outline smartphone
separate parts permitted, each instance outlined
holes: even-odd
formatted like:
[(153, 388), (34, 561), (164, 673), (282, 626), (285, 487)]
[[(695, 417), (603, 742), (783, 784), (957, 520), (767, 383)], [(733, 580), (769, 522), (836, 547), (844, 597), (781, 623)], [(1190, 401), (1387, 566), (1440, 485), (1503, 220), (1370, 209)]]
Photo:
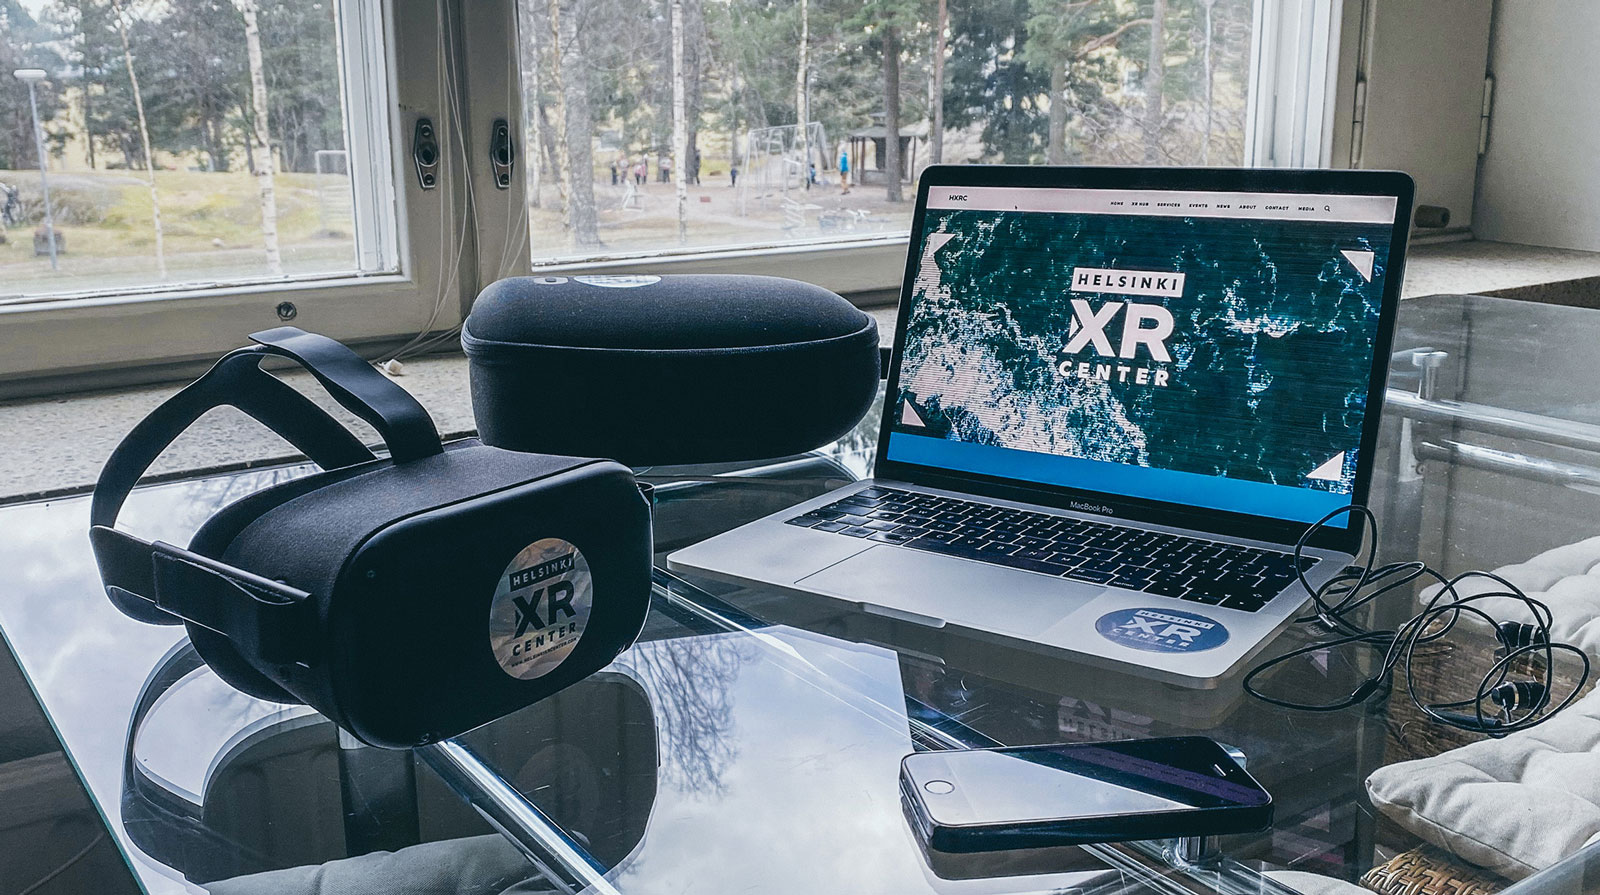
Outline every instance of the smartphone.
[(913, 753), (901, 762), (901, 791), (913, 830), (927, 850), (955, 854), (1112, 842), (1254, 832), (1272, 825), (1272, 796), (1219, 744), (1205, 737), (1176, 737), (1076, 744)]

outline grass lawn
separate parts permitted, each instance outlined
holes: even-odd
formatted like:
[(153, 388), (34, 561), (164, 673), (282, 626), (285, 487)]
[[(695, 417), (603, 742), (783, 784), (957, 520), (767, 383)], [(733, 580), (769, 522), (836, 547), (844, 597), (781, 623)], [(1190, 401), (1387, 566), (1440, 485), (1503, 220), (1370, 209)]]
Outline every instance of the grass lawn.
[[(32, 233), (44, 213), (38, 172), (0, 170), (0, 180), (21, 188), (28, 224), (10, 228), (0, 251), (0, 296), (152, 285), (161, 282), (157, 274), (149, 186), (141, 173), (122, 171), (64, 172), (50, 176), (52, 205), (65, 246), (58, 272), (52, 272), (47, 257), (34, 255)], [(160, 198), (169, 282), (226, 280), (268, 276), (260, 232), (260, 210), (256, 179), (247, 172), (157, 171), (156, 180)], [(353, 225), (348, 179), (338, 174), (322, 176), (320, 209), (316, 174), (281, 173), (275, 178), (280, 246), (286, 274), (327, 273), (354, 269)]]
[[(262, 279), (268, 277), (260, 233), (260, 212), (256, 181), (248, 172), (157, 171), (168, 276), (162, 280), (156, 265), (149, 187), (141, 171), (56, 172), (49, 178), (57, 228), (66, 245), (54, 272), (47, 256), (34, 254), (33, 231), (44, 218), (38, 172), (0, 170), (0, 180), (21, 188), (27, 224), (10, 228), (0, 250), (0, 301), (41, 294)], [(807, 191), (731, 187), (724, 174), (689, 188), (686, 240), (678, 240), (676, 195), (673, 185), (651, 182), (631, 195), (604, 176), (595, 185), (601, 248), (576, 250), (569, 243), (557, 190), (547, 184), (540, 203), (528, 211), (535, 262), (601, 254), (847, 239), (905, 230), (912, 203), (886, 203), (882, 185), (856, 186), (846, 195), (834, 184), (822, 183)], [(348, 179), (339, 175), (317, 175), (289, 173), (276, 176), (280, 248), (285, 276), (325, 275), (355, 270), (353, 223)], [(519, 222), (485, 221), (484, 228), (519, 227)]]

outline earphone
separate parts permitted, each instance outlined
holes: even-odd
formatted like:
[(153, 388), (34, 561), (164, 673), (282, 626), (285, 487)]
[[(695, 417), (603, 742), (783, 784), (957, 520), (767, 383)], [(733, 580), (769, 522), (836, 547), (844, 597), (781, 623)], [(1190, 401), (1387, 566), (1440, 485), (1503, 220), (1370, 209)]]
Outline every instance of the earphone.
[[(1469, 571), (1449, 578), (1418, 560), (1375, 566), (1378, 535), (1375, 516), (1366, 506), (1352, 505), (1330, 512), (1306, 530), (1294, 547), (1299, 583), (1312, 598), (1314, 613), (1294, 620), (1298, 623), (1322, 623), (1335, 637), (1295, 649), (1253, 667), (1241, 682), (1246, 692), (1267, 703), (1292, 710), (1324, 712), (1346, 709), (1392, 690), (1392, 675), (1398, 667), (1404, 673), (1407, 695), (1422, 714), (1438, 723), (1495, 738), (1539, 725), (1576, 700), (1590, 674), (1590, 658), (1578, 646), (1551, 641), (1552, 614), (1548, 606), (1493, 572)], [(1494, 630), (1499, 645), (1495, 661), (1481, 679), (1472, 697), (1455, 701), (1426, 702), (1418, 692), (1411, 669), (1418, 646), (1437, 642), (1448, 636), (1464, 615), (1479, 618)], [(1268, 695), (1254, 684), (1261, 674), (1301, 657), (1354, 644), (1366, 644), (1382, 654), (1377, 669), (1342, 698), (1324, 703), (1304, 703)], [(1316, 589), (1309, 585), (1302, 560), (1305, 545), (1320, 528), (1342, 515), (1360, 519), (1370, 535), (1361, 565), (1349, 568)], [(1392, 630), (1367, 630), (1347, 616), (1387, 593), (1404, 587), (1420, 578), (1431, 579), (1441, 585), (1421, 610)], [(1581, 662), (1581, 672), (1568, 695), (1552, 706), (1554, 660), (1556, 652), (1574, 653)], [(1528, 610), (1534, 622), (1497, 621), (1478, 604), (1498, 597), (1519, 600)], [(1512, 678), (1513, 671), (1530, 655), (1543, 658), (1538, 679)], [(1488, 579), (1496, 588), (1464, 597), (1456, 587), (1470, 579)]]

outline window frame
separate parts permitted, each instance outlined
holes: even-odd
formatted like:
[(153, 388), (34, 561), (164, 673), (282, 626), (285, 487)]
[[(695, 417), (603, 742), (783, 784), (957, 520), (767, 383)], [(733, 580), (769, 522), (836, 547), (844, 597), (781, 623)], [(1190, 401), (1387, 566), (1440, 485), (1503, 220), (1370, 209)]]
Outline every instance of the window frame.
[[(520, 119), (520, 97), (512, 90), (510, 108), (486, 91), (475, 104), (467, 102), (469, 80), (463, 73), (468, 27), (476, 34), (514, 27), (513, 0), (478, 0), (464, 5), (442, 0), (337, 0), (343, 95), (357, 213), (357, 252), (392, 267), (393, 272), (301, 278), (289, 280), (51, 297), (0, 306), (0, 399), (173, 378), (246, 342), (247, 333), (284, 324), (277, 309), (285, 300), (295, 306), (292, 324), (374, 349), (399, 343), (425, 331), (448, 331), (463, 320), (466, 296), (475, 295), (481, 270), (472, 217), (500, 207), (483, 196), (488, 181), (471, 162), (479, 114)], [(432, 117), (442, 140), (438, 187), (428, 192), (419, 187), (411, 156), (412, 131), (419, 117)], [(503, 192), (506, 201), (520, 201), (520, 185)], [(459, 264), (450, 261), (459, 246)]]

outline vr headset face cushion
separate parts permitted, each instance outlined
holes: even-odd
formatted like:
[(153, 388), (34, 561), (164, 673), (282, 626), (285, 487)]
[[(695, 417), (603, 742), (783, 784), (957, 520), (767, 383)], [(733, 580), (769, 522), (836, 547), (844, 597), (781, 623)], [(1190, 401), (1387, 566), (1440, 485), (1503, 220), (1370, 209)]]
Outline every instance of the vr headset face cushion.
[[(221, 560), (228, 547), (245, 527), (267, 511), (325, 485), (357, 475), (369, 468), (369, 463), (309, 475), (255, 492), (225, 507), (207, 520), (191, 539), (189, 549), (197, 554)], [(226, 636), (193, 623), (185, 622), (186, 631), (197, 652), (210, 668), (229, 685), (258, 699), (285, 704), (297, 704), (301, 701), (251, 665)]]

